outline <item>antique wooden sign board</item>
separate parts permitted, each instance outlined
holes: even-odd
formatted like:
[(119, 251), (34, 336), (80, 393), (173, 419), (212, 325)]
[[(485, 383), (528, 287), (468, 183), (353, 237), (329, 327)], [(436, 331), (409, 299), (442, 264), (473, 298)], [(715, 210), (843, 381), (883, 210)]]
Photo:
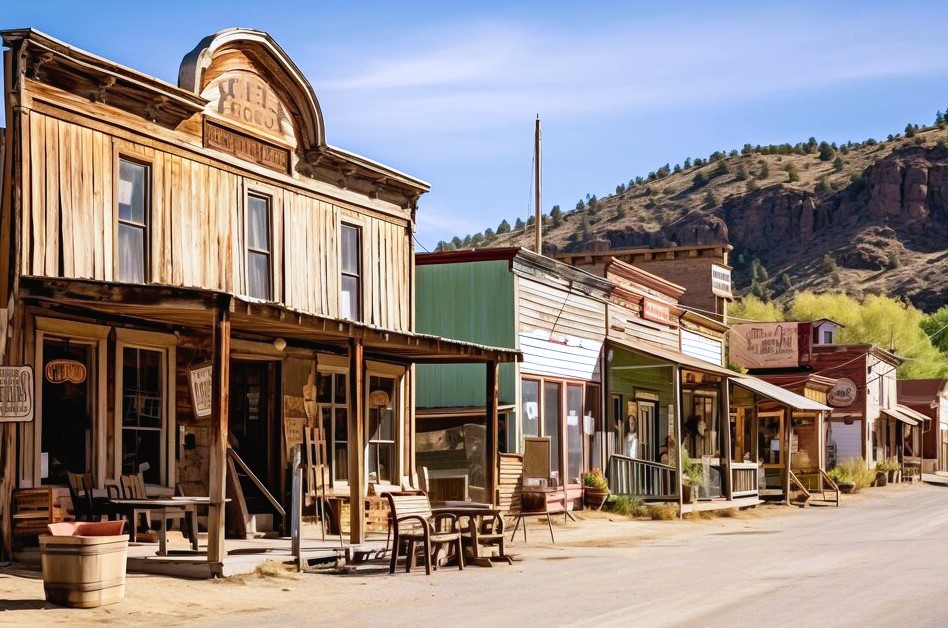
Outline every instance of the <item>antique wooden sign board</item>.
[(285, 174), (289, 174), (290, 160), (290, 151), (229, 128), (205, 118), (204, 131), (204, 147), (213, 148), (240, 158)]
[(192, 406), (195, 418), (205, 418), (211, 416), (212, 412), (212, 363), (205, 364), (196, 366), (188, 370)]
[(34, 375), (32, 366), (24, 365), (22, 366), (0, 366), (0, 422), (32, 422), (34, 415)]

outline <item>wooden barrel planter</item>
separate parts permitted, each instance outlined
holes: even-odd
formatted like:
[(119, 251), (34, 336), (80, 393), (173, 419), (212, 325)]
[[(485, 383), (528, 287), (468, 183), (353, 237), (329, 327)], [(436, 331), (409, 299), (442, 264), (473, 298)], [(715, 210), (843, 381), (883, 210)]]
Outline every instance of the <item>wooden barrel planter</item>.
[(46, 598), (50, 603), (77, 608), (92, 608), (124, 600), (128, 536), (121, 533), (124, 521), (94, 523), (62, 523), (49, 525), (51, 535), (40, 535), (42, 573)]
[(584, 505), (588, 508), (599, 510), (600, 511), (611, 493), (609, 489), (598, 489), (589, 487), (585, 487), (583, 493)]

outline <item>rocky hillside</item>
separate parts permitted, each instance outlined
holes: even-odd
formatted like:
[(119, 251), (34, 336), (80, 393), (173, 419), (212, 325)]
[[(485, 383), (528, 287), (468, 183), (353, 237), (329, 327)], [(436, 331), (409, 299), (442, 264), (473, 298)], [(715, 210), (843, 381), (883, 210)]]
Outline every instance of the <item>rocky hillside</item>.
[[(587, 197), (570, 210), (544, 217), (544, 251), (549, 254), (565, 251), (728, 242), (734, 247), (735, 286), (782, 300), (797, 290), (841, 290), (858, 297), (869, 292), (901, 295), (928, 312), (948, 302), (948, 135), (943, 126), (915, 131), (879, 143), (873, 140), (838, 147), (811, 141), (796, 146), (746, 147), (740, 152), (718, 153), (685, 168), (664, 166), (656, 172), (617, 187), (616, 193), (603, 198)], [(533, 245), (533, 227), (507, 229), (503, 223), (497, 230), (443, 244), (440, 248)]]

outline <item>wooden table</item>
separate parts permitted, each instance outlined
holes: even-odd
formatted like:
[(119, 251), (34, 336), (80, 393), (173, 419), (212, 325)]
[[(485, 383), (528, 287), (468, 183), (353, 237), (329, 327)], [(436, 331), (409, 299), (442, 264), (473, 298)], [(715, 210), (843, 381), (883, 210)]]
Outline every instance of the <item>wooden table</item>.
[(167, 513), (174, 511), (184, 511), (189, 518), (189, 535), (191, 543), (191, 548), (194, 552), (198, 552), (197, 515), (197, 507), (203, 505), (209, 505), (211, 500), (207, 497), (170, 497), (164, 498), (129, 499), (109, 499), (110, 504), (127, 515), (129, 521), (131, 542), (135, 542), (137, 523), (135, 519), (135, 512), (141, 510), (149, 510), (154, 512), (160, 519), (158, 556), (167, 556), (167, 544), (166, 540), (167, 524)]
[[(471, 563), (481, 566), (491, 566), (491, 559), (496, 558), (510, 562), (510, 558), (505, 553), (502, 546), (498, 547), (499, 555), (495, 556), (491, 553), (484, 553), (481, 545), (478, 541), (478, 534), (485, 516), (500, 518), (500, 536), (504, 535), (502, 511), (490, 504), (474, 502), (452, 501), (439, 502), (435, 501), (432, 505), (432, 511), (433, 515), (448, 514), (454, 515), (459, 521), (464, 518), (468, 519), (467, 528), (462, 527), (462, 538), (468, 541), (465, 548), (465, 563)], [(469, 532), (470, 536), (464, 536), (464, 532)]]

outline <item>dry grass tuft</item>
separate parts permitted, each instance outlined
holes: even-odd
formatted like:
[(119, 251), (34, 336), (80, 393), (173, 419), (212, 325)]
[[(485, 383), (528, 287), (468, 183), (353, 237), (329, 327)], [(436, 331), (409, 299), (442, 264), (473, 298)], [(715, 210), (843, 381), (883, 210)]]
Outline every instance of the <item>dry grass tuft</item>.
[(256, 576), (264, 578), (296, 578), (298, 575), (293, 566), (277, 561), (269, 560), (256, 566), (255, 573)]
[(672, 520), (678, 518), (678, 508), (677, 504), (669, 503), (657, 504), (648, 506), (648, 511), (652, 520)]

